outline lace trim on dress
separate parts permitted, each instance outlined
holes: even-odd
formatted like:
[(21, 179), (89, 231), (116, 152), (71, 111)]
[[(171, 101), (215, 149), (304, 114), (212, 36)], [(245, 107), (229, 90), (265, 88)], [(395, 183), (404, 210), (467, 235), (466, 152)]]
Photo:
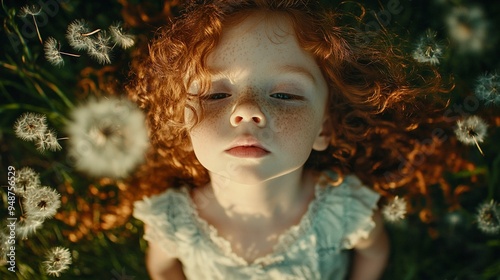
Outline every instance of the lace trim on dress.
[(229, 241), (220, 236), (217, 229), (199, 216), (196, 205), (190, 196), (189, 191), (185, 188), (181, 188), (189, 205), (195, 211), (192, 211), (193, 217), (202, 230), (202, 233), (219, 249), (223, 252), (225, 256), (229, 257), (237, 263), (244, 266), (255, 265), (259, 265), (266, 266), (274, 263), (283, 261), (284, 257), (283, 252), (289, 249), (302, 234), (310, 229), (311, 219), (316, 211), (318, 203), (323, 193), (324, 192), (320, 192), (320, 184), (315, 184), (315, 196), (309, 205), (306, 211), (300, 220), (299, 223), (292, 226), (279, 235), (278, 239), (271, 252), (263, 256), (256, 259), (250, 263), (235, 253), (234, 252)]
[(134, 204), (134, 216), (144, 221), (149, 226), (145, 238), (149, 240), (159, 242), (172, 254), (178, 249), (174, 240), (193, 245), (205, 238), (207, 245), (220, 252), (236, 264), (244, 266), (265, 266), (283, 261), (288, 252), (295, 251), (301, 251), (305, 249), (289, 250), (296, 246), (301, 246), (298, 241), (310, 237), (315, 239), (318, 253), (338, 252), (342, 248), (350, 249), (362, 238), (367, 236), (374, 227), (372, 217), (379, 195), (366, 187), (354, 176), (346, 176), (343, 183), (338, 186), (326, 186), (319, 182), (315, 185), (315, 196), (298, 223), (290, 227), (280, 234), (271, 252), (249, 263), (234, 252), (229, 241), (219, 235), (217, 229), (199, 216), (196, 205), (189, 194), (187, 187), (183, 187), (179, 190), (170, 190), (160, 195), (145, 199)]
[[(136, 201), (134, 204), (134, 209), (133, 216), (145, 222), (148, 226), (143, 237), (146, 240), (159, 242), (161, 246), (169, 255), (174, 257), (177, 256), (177, 247), (170, 233), (169, 226), (169, 220), (167, 217), (166, 211), (162, 213), (158, 212), (159, 209), (167, 208), (168, 206), (166, 205), (169, 201), (162, 200), (163, 197), (157, 196), (155, 197), (145, 198), (141, 201)], [(153, 205), (158, 206), (157, 203), (164, 204), (154, 208)]]

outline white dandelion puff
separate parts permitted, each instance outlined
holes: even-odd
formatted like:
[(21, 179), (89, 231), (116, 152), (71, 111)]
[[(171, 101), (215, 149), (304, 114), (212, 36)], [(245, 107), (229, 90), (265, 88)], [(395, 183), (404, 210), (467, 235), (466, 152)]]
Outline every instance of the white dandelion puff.
[(54, 247), (47, 252), (46, 259), (43, 263), (44, 270), (48, 275), (53, 276), (59, 277), (61, 273), (67, 270), (72, 262), (72, 258), (69, 249), (62, 247)]
[(28, 6), (23, 6), (20, 10), (20, 14), (18, 15), (22, 17), (31, 16), (32, 18), (34, 23), (38, 38), (41, 44), (43, 44), (43, 41), (41, 37), (37, 23), (35, 16), (39, 15), (41, 13), (42, 9), (40, 6), (34, 5), (26, 5)]
[(496, 234), (500, 232), (500, 207), (498, 203), (493, 200), (489, 201), (491, 202), (486, 202), (480, 205), (477, 212), (476, 217), (476, 221), (479, 229), (485, 233), (492, 234)]
[(55, 38), (49, 37), (46, 41), (44, 45), (45, 58), (52, 64), (56, 66), (60, 66), (64, 64), (64, 61), (61, 54), (59, 50), (59, 44)]
[(446, 18), (446, 22), (450, 39), (456, 44), (458, 49), (461, 52), (478, 53), (485, 49), (488, 38), (488, 33), (489, 23), (486, 19), (482, 8), (475, 6), (477, 7), (455, 7)]
[(461, 224), (461, 222), (462, 224), (464, 219), (461, 213), (457, 211), (453, 211), (455, 212), (450, 212), (445, 215), (445, 220), (450, 226), (454, 227)]
[(443, 49), (441, 45), (436, 42), (436, 32), (431, 30), (427, 30), (426, 34), (420, 38), (413, 53), (413, 58), (419, 62), (424, 63), (430, 63), (431, 65), (435, 65), (439, 64), (439, 60), (443, 53)]
[(39, 220), (42, 221), (46, 219), (51, 218), (56, 214), (59, 207), (61, 206), (60, 195), (57, 191), (49, 187), (44, 186), (33, 190), (27, 191), (22, 201), (26, 217), (29, 219)]
[(83, 50), (90, 50), (93, 45), (93, 41), (89, 34), (92, 35), (87, 23), (85, 20), (76, 20), (69, 24), (66, 33), (66, 37), (71, 47), (78, 51)]
[(488, 126), (484, 120), (477, 116), (473, 116), (466, 117), (466, 118), (462, 120), (458, 120), (454, 131), (456, 136), (459, 141), (465, 144), (470, 145), (476, 145), (480, 153), (484, 155), (482, 150), (479, 145), (479, 143), (483, 142), (487, 134), (487, 130)]
[(57, 151), (62, 149), (62, 148), (58, 141), (55, 131), (51, 130), (47, 130), (42, 136), (37, 139), (36, 143), (36, 147), (38, 151), (43, 152), (47, 150), (52, 151)]
[(76, 57), (80, 57), (80, 55), (76, 54), (69, 53), (63, 52), (60, 51), (60, 46), (59, 42), (55, 39), (51, 37), (49, 37), (46, 41), (44, 45), (45, 57), (49, 63), (50, 63), (55, 66), (60, 66), (64, 65), (64, 61), (62, 57), (62, 55), (64, 55)]
[(387, 204), (382, 208), (382, 213), (385, 219), (390, 222), (397, 222), (404, 219), (407, 211), (407, 203), (404, 198), (396, 197), (394, 199)]
[(109, 27), (109, 30), (111, 34), (111, 38), (113, 42), (122, 48), (125, 49), (132, 47), (135, 43), (134, 38), (134, 36), (130, 35), (124, 33), (120, 24), (116, 24)]
[(21, 8), (20, 11), (19, 15), (20, 17), (33, 16), (39, 15), (41, 13), (42, 9), (40, 6), (36, 5), (26, 5)]
[(484, 75), (478, 78), (474, 93), (480, 100), (484, 101), (486, 105), (493, 104), (500, 104), (500, 75), (494, 74)]
[(47, 129), (46, 116), (44, 115), (33, 113), (25, 113), (17, 119), (14, 125), (14, 131), (16, 136), (23, 140), (27, 141), (31, 141), (35, 140), (45, 133)]
[(24, 167), (16, 171), (15, 180), (15, 193), (21, 196), (24, 196), (28, 191), (36, 189), (41, 186), (41, 182), (39, 176), (40, 175), (31, 168), (27, 167)]
[(16, 228), (15, 228), (17, 236), (24, 240), (26, 239), (33, 234), (36, 233), (37, 230), (41, 228), (43, 224), (43, 220), (35, 219), (31, 218), (21, 217), (20, 221), (16, 224)]
[(124, 177), (142, 161), (148, 145), (148, 139), (144, 115), (134, 104), (125, 99), (110, 98), (101, 100), (91, 100), (85, 105), (75, 108), (72, 114), (73, 121), (67, 125), (67, 129), (69, 136), (70, 154), (75, 160), (76, 168), (90, 175), (98, 177), (104, 176), (115, 177)]
[(110, 54), (111, 48), (110, 43), (109, 43), (111, 39), (105, 32), (102, 32), (97, 34), (96, 38), (92, 40), (92, 46), (88, 49), (88, 53), (91, 58), (95, 59), (98, 63), (103, 64), (109, 64), (111, 63)]

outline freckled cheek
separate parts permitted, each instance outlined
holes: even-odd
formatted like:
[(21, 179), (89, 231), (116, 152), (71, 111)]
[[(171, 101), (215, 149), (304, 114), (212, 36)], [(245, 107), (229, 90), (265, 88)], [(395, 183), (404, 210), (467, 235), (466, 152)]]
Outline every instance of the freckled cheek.
[[(205, 109), (204, 113), (200, 121), (192, 130), (192, 136), (200, 138), (203, 138), (207, 140), (212, 136), (214, 136), (218, 133), (223, 133), (223, 123), (225, 119), (228, 119), (226, 110), (220, 109), (216, 110), (210, 109)], [(229, 119), (225, 121), (229, 124)]]
[(317, 124), (319, 121), (313, 110), (309, 108), (290, 108), (279, 110), (271, 119), (269, 125), (273, 132), (281, 136), (279, 141), (288, 142), (282, 144), (298, 145), (310, 142), (312, 138), (316, 136), (318, 128)]

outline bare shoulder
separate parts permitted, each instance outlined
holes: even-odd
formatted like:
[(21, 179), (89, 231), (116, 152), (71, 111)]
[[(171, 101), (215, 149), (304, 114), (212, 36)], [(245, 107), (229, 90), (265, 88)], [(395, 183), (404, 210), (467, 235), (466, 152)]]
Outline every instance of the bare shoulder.
[(380, 211), (375, 211), (372, 217), (376, 227), (372, 230), (367, 238), (360, 240), (353, 248), (359, 251), (382, 250), (387, 246), (388, 248), (387, 235), (383, 222), (383, 219)]
[[(181, 262), (175, 257), (162, 248), (158, 242), (148, 241), (148, 248), (146, 252), (146, 264), (148, 271), (150, 275), (152, 280), (173, 279), (185, 279), (182, 268)], [(147, 225), (146, 228), (147, 231)]]

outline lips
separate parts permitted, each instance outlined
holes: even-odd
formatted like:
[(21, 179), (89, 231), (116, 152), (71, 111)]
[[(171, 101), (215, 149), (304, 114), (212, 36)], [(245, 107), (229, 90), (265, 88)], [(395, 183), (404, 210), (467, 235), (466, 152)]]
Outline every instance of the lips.
[(269, 154), (269, 152), (259, 147), (251, 146), (239, 146), (226, 150), (226, 153), (236, 157), (251, 158), (259, 158)]
[(244, 158), (259, 158), (271, 153), (263, 147), (256, 139), (252, 138), (243, 138), (238, 140), (228, 149), (224, 151), (232, 156)]

